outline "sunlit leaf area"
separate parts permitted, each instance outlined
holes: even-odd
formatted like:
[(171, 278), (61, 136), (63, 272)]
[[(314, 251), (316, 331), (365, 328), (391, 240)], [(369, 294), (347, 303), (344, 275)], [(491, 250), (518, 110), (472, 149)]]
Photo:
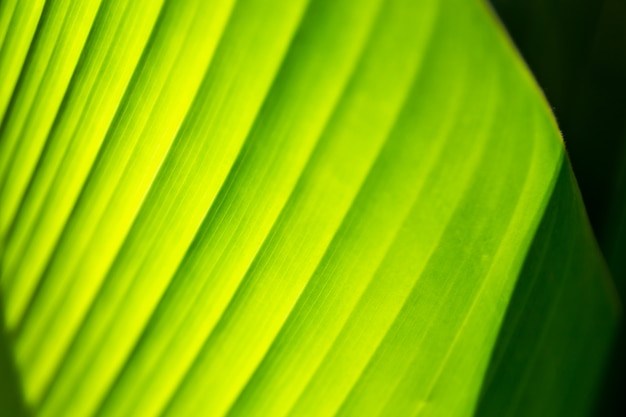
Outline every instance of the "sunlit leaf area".
[(626, 11), (619, 0), (594, 1), (440, 0), (0, 0), (0, 373), (0, 417), (156, 416), (305, 416), (578, 417), (615, 415), (625, 333), (621, 324), (626, 258), (626, 112), (623, 96), (626, 73)]

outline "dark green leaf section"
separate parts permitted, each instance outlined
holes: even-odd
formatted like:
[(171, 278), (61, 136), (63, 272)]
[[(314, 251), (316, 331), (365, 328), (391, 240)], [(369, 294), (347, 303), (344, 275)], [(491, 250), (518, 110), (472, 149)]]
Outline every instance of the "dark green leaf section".
[[(626, 2), (622, 0), (491, 0), (512, 38), (545, 92), (563, 133), (574, 172), (582, 194), (592, 227), (612, 273), (618, 293), (623, 300), (626, 294), (626, 100), (626, 7)], [(621, 329), (601, 395), (597, 415), (602, 417), (621, 416), (626, 408), (626, 398), (623, 393), (626, 382), (626, 322), (622, 321)]]
[[(9, 337), (2, 324), (0, 336), (0, 415), (3, 416), (25, 417), (29, 416), (23, 396), (19, 375), (14, 361)], [(4, 306), (0, 298), (0, 318), (4, 324)]]
[(569, 164), (566, 160), (561, 169), (541, 223), (533, 240), (507, 311), (487, 374), (477, 412), (477, 417), (516, 416), (588, 416), (596, 394), (616, 325), (615, 317), (619, 312), (620, 308), (613, 285), (592, 235), (576, 183), (571, 173)]
[[(610, 206), (608, 218), (611, 220), (610, 228), (607, 224), (607, 261), (615, 279), (618, 292), (622, 298), (626, 295), (626, 260), (624, 255), (626, 252), (626, 198), (622, 198), (626, 193), (626, 129), (622, 135), (622, 147), (621, 154), (618, 165), (617, 174), (613, 179), (614, 189), (612, 204)], [(622, 333), (626, 334), (626, 326), (623, 326)]]

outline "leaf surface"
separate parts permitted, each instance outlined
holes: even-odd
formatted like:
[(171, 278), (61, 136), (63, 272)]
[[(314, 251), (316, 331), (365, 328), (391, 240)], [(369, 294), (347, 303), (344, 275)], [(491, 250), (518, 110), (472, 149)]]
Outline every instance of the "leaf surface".
[[(0, 193), (2, 201), (2, 290), (6, 328), (26, 407), (41, 416), (133, 416), (476, 415), (584, 415), (609, 345), (618, 308), (609, 277), (590, 230), (556, 125), (539, 90), (486, 7), (471, 0), (327, 0), (151, 1), (106, 0), (78, 2), (34, 2), (2, 3), (0, 19), (2, 91), (8, 102), (0, 130)], [(34, 36), (29, 30), (24, 16), (38, 16)]]

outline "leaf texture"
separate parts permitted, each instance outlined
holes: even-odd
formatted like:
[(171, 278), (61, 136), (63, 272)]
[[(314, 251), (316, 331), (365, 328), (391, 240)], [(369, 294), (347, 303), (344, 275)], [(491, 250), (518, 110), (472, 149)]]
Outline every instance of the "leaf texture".
[(557, 128), (541, 94), (485, 5), (474, 0), (213, 0), (5, 1), (0, 4), (0, 105), (1, 286), (10, 355), (6, 375), (17, 373), (27, 409), (36, 416), (331, 416), (585, 415), (620, 309), (601, 256), (597, 251)]

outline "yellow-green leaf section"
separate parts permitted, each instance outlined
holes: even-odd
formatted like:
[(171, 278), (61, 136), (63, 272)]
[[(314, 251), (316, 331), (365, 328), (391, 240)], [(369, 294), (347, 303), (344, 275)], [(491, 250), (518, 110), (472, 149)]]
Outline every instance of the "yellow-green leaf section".
[(8, 394), (0, 402), (9, 416), (25, 411), (36, 416), (484, 416), (586, 415), (619, 310), (601, 255), (597, 251), (557, 128), (544, 99), (487, 7), (478, 0), (48, 0), (1, 1), (0, 6), (0, 231), (2, 308), (6, 332), (0, 353), (0, 374)]

